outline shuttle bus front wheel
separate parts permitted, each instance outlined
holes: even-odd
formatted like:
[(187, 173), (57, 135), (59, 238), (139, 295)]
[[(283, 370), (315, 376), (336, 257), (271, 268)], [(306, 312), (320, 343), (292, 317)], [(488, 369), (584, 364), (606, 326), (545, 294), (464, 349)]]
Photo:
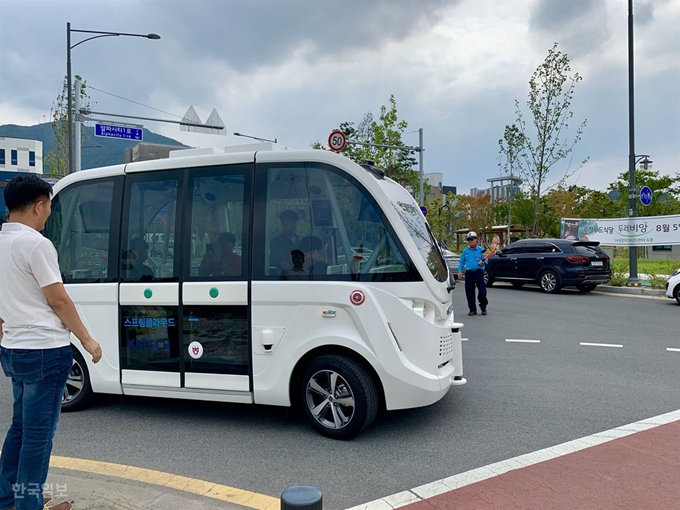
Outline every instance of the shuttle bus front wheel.
[(328, 437), (338, 439), (349, 439), (356, 436), (371, 424), (378, 412), (379, 398), (375, 383), (364, 367), (352, 359), (341, 355), (324, 355), (312, 360), (304, 372), (301, 385), (301, 401), (305, 414), (313, 427), (322, 434)]

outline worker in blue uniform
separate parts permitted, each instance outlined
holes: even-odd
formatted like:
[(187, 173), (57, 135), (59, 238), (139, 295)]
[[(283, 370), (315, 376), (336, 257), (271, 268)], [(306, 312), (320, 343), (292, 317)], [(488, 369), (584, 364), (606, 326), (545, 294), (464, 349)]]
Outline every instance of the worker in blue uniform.
[(459, 274), (464, 271), (465, 289), (469, 310), (468, 316), (477, 315), (477, 309), (475, 301), (475, 286), (478, 290), (478, 299), (482, 315), (487, 315), (487, 307), (488, 303), (486, 287), (484, 279), (484, 269), (487, 262), (484, 258), (484, 249), (478, 245), (477, 235), (474, 231), (470, 231), (466, 237), (468, 245), (463, 251), (460, 257), (459, 268)]

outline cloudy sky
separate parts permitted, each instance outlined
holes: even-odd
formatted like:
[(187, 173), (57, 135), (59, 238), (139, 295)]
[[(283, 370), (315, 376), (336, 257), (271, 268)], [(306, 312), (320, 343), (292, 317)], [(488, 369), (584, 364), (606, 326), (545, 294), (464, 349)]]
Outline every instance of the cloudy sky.
[[(514, 99), (525, 103), (530, 75), (541, 62), (554, 41), (570, 56), (572, 68), (583, 76), (573, 100), (574, 128), (583, 118), (588, 121), (582, 142), (577, 145), (574, 160), (591, 159), (569, 182), (603, 189), (627, 168), (628, 140), (627, 34), (627, 1), (623, 0), (122, 0), (115, 2), (0, 0), (0, 123), (30, 125), (46, 121), (65, 74), (67, 20), (77, 29), (161, 34), (161, 41), (132, 38), (105, 38), (85, 43), (73, 50), (73, 72), (84, 76), (92, 87), (181, 116), (192, 104), (204, 121), (214, 107), (227, 125), (228, 137), (182, 133), (176, 125), (147, 122), (144, 126), (193, 146), (223, 147), (244, 142), (233, 131), (274, 139), (294, 148), (307, 148), (314, 141), (326, 142), (329, 132), (345, 120), (359, 121), (366, 111), (376, 112), (395, 93), (399, 116), (410, 124), (404, 143), (418, 145), (417, 128), (424, 128), (426, 172), (442, 172), (447, 185), (458, 186), (459, 192), (486, 185), (486, 179), (497, 175), (498, 141), (506, 124), (514, 122)], [(671, 175), (680, 170), (680, 0), (635, 0), (636, 90), (636, 153), (652, 155), (655, 169)], [(153, 117), (172, 117), (91, 89), (98, 110)], [(563, 175), (567, 164), (553, 168), (553, 180)], [(73, 34), (73, 45), (83, 37)]]

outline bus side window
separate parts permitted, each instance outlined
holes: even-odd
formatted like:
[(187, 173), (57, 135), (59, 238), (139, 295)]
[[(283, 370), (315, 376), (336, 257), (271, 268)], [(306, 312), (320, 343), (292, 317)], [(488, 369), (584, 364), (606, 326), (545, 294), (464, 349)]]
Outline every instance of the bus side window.
[(99, 179), (79, 184), (75, 184), (63, 190), (53, 199), (51, 215), (46, 225), (45, 234), (53, 243), (57, 251), (61, 273), (65, 283), (91, 283), (115, 280), (116, 247), (117, 235), (111, 235), (112, 227), (112, 211), (118, 210), (114, 195), (119, 196), (120, 179)]
[(248, 221), (245, 180), (246, 172), (252, 171), (252, 166), (234, 165), (209, 170), (208, 174), (199, 174), (191, 179), (190, 186), (193, 190), (191, 209), (191, 230), (188, 261), (189, 278), (211, 279), (245, 280), (247, 273), (247, 251), (248, 247), (247, 226)]
[(175, 255), (175, 235), (177, 200), (179, 181), (174, 179), (164, 180), (151, 180), (146, 176), (142, 176), (143, 181), (130, 183), (128, 190), (127, 208), (123, 217), (123, 241), (120, 257), (120, 268), (122, 281), (135, 282), (159, 281), (178, 279), (178, 273)]
[[(344, 172), (331, 166), (318, 163), (290, 163), (285, 165), (265, 164), (258, 166), (258, 184), (263, 187), (266, 178), (266, 197), (263, 232), (264, 247), (259, 246), (255, 253), (264, 248), (263, 266), (261, 276), (267, 279), (296, 280), (355, 280), (370, 281), (403, 280), (412, 277), (411, 265), (386, 224), (376, 203), (360, 183)], [(262, 220), (256, 218), (256, 230)]]

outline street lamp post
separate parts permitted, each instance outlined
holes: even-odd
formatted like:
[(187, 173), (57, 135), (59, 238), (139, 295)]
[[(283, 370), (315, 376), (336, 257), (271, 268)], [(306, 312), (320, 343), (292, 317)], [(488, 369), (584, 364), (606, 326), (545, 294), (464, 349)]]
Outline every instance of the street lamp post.
[[(158, 34), (151, 33), (147, 34), (126, 33), (118, 32), (107, 32), (87, 30), (72, 29), (70, 22), (67, 22), (67, 111), (68, 133), (68, 172), (72, 173), (74, 170), (73, 145), (73, 98), (72, 83), (71, 60), (71, 50), (83, 43), (97, 38), (122, 36), (147, 38), (148, 39), (157, 40), (161, 38)], [(71, 32), (91, 34), (97, 34), (80, 41), (71, 46)]]

